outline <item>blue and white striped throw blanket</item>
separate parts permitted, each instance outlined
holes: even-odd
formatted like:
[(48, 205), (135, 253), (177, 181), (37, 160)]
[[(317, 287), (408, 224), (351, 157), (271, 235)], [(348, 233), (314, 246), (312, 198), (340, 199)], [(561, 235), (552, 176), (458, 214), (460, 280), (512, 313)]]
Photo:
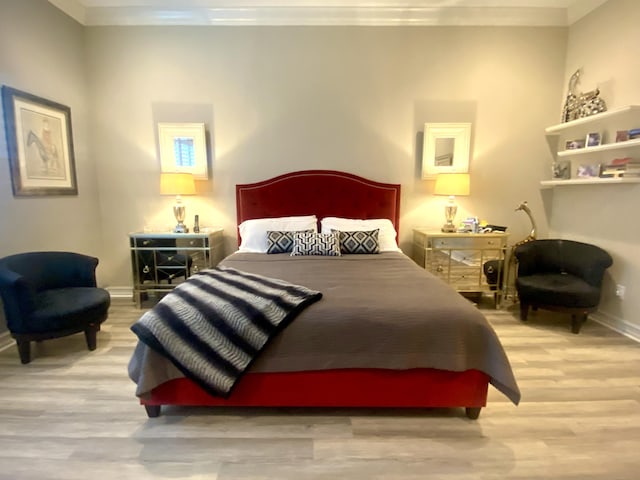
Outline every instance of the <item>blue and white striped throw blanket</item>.
[(178, 286), (150, 310), (144, 313), (131, 329), (143, 343), (170, 359), (183, 374), (193, 380), (210, 393), (220, 396), (227, 397), (238, 380), (269, 341), (307, 306), (321, 299), (322, 293), (304, 287), (226, 267), (218, 267), (201, 271)]

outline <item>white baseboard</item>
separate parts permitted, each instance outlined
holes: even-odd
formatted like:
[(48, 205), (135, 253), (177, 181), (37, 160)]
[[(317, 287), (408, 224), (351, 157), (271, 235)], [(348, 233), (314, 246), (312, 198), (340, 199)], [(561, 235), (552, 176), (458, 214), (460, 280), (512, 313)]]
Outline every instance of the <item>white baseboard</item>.
[(8, 331), (6, 332), (0, 333), (0, 351), (2, 351), (6, 349), (15, 344), (15, 343), (9, 332)]
[(601, 312), (597, 312), (589, 315), (589, 318), (635, 341), (640, 343), (640, 327), (624, 320)]
[(112, 298), (122, 298), (131, 299), (133, 294), (133, 290), (131, 286), (117, 286), (113, 287), (106, 287), (106, 289), (109, 293)]

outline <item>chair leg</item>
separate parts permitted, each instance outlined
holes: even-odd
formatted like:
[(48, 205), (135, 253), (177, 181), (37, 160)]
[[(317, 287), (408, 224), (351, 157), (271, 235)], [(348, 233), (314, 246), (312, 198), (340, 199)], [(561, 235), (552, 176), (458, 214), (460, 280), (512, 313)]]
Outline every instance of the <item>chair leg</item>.
[(528, 316), (529, 304), (527, 304), (521, 301), (520, 304), (520, 318), (522, 321), (526, 321)]
[(89, 350), (92, 351), (96, 349), (97, 345), (97, 332), (99, 329), (99, 325), (89, 325), (84, 331), (86, 342)]
[(583, 323), (586, 322), (588, 314), (586, 313), (579, 313), (577, 314), (572, 314), (571, 329), (571, 330), (573, 334), (579, 334), (581, 328)]
[(30, 341), (21, 340), (17, 340), (16, 342), (20, 359), (22, 364), (26, 364), (30, 363), (31, 357)]

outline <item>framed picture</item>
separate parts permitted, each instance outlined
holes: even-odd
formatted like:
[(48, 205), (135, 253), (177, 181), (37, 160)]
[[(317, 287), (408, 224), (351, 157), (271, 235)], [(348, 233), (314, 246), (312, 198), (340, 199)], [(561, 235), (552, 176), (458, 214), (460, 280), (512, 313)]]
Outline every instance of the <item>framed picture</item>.
[(161, 172), (179, 172), (192, 173), (194, 178), (204, 180), (208, 179), (208, 167), (206, 149), (205, 127), (204, 123), (158, 123), (158, 129), (161, 165)]
[(2, 99), (13, 192), (14, 196), (73, 195), (77, 195), (77, 188), (71, 124), (70, 108), (54, 102), (7, 86), (2, 86)]
[(577, 149), (584, 148), (585, 144), (585, 140), (583, 139), (577, 139), (573, 140), (567, 141), (565, 146), (566, 150), (572, 150)]
[(436, 178), (438, 173), (465, 173), (469, 171), (470, 140), (471, 134), (471, 123), (425, 123), (424, 128), (422, 171), (422, 179)]
[(589, 133), (587, 134), (585, 142), (587, 147), (592, 147), (600, 145), (602, 137), (600, 133), (596, 132), (592, 132), (594, 133)]
[(579, 165), (577, 171), (577, 178), (587, 178), (598, 177), (600, 174), (600, 165)]
[(570, 179), (571, 175), (571, 162), (567, 160), (559, 160), (554, 162), (552, 166), (552, 178), (556, 180), (561, 180)]
[(629, 134), (628, 130), (620, 130), (616, 132), (616, 142), (621, 142), (629, 140)]

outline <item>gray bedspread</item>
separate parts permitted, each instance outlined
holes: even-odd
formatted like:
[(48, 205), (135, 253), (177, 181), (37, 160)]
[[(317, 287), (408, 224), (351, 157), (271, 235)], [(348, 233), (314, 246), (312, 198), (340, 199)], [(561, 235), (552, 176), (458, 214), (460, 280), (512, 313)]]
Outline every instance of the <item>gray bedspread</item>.
[[(235, 253), (226, 258), (221, 264), (241, 270), (280, 279), (322, 292), (323, 299), (307, 308), (269, 344), (250, 368), (249, 372), (276, 372), (352, 368), (372, 368), (395, 369), (428, 368), (456, 371), (476, 369), (486, 373), (490, 378), (490, 383), (516, 404), (520, 401), (520, 393), (507, 357), (497, 336), (481, 312), (442, 281), (419, 267), (401, 252), (388, 252), (376, 255), (345, 255), (341, 257), (320, 257), (314, 256), (292, 257), (287, 254), (272, 255), (249, 253)], [(129, 363), (129, 375), (137, 385), (136, 394), (142, 398), (157, 385), (182, 375), (168, 360), (139, 342)]]
[(181, 284), (138, 320), (131, 328), (141, 341), (172, 361), (176, 367), (210, 393), (226, 397), (264, 347), (303, 310), (311, 304), (321, 299), (322, 294), (304, 287), (227, 267), (219, 266), (196, 273), (188, 281)]

